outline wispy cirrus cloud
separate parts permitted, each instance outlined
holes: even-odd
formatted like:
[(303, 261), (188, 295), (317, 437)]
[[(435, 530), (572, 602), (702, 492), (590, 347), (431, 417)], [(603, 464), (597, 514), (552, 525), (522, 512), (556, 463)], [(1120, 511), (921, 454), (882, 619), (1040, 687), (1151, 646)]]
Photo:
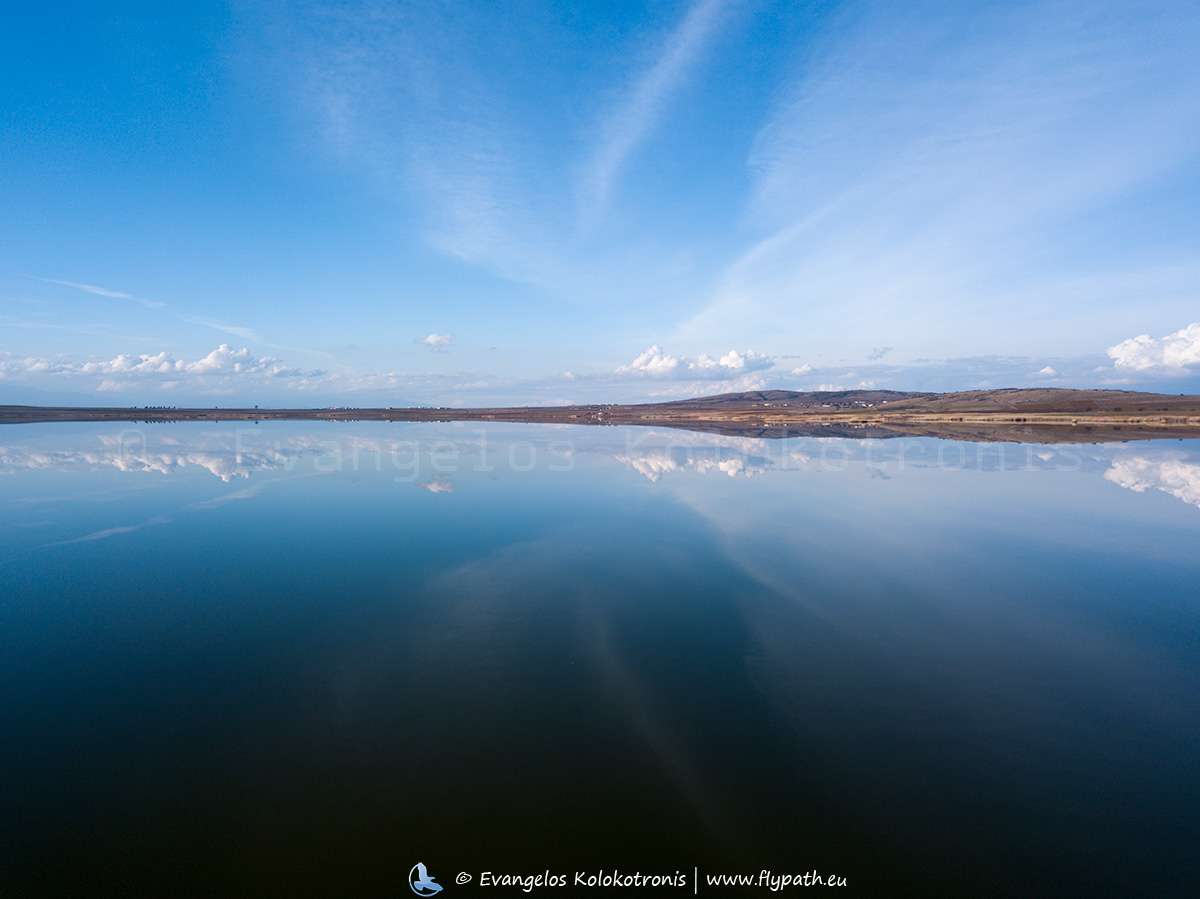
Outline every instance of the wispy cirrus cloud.
[[(753, 184), (742, 224), (749, 243), (718, 280), (706, 305), (679, 328), (678, 338), (693, 342), (717, 338), (761, 342), (762, 322), (769, 321), (775, 336), (810, 354), (836, 333), (845, 353), (866, 354), (874, 345), (897, 343), (918, 354), (1006, 352), (1083, 352), (1127, 321), (1128, 297), (1153, 291), (1160, 312), (1185, 308), (1198, 271), (1183, 244), (1166, 241), (1147, 248), (1136, 215), (1126, 215), (1156, 183), (1200, 152), (1200, 114), (1193, 101), (1200, 84), (1192, 47), (1200, 37), (1200, 18), (1171, 3), (1136, 5), (1023, 1), (991, 6), (847, 4), (832, 11), (810, 38), (792, 79), (754, 140), (747, 166)], [(1065, 334), (1061, 309), (1088, 307)], [(1099, 244), (1111, 249), (1100, 256), (1088, 250)]]
[[(131, 302), (148, 309), (167, 309), (168, 304), (163, 301), (142, 297), (125, 291), (83, 282), (32, 276), (36, 280), (49, 284), (66, 287), (88, 294), (105, 298)], [(198, 325), (225, 333), (243, 340), (262, 342), (262, 338), (255, 329), (241, 325), (231, 324), (205, 317), (174, 314), (176, 319), (185, 323)]]
[[(629, 42), (657, 51), (641, 65), (626, 53), (607, 56), (605, 66), (586, 73), (564, 66), (553, 80), (539, 76), (539, 51), (524, 45), (562, 27), (555, 17), (530, 19), (520, 26), (504, 7), (482, 7), (466, 18), (439, 4), (386, 5), (351, 0), (334, 8), (302, 3), (281, 17), (268, 10), (252, 18), (263, 41), (248, 68), (269, 70), (289, 99), (313, 124), (303, 136), (318, 135), (327, 154), (371, 183), (394, 206), (399, 220), (411, 219), (423, 241), (442, 254), (516, 283), (573, 298), (599, 298), (618, 277), (609, 252), (630, 264), (629, 246), (615, 250), (603, 240), (590, 241), (583, 221), (595, 222), (603, 213), (626, 164), (649, 137), (698, 64), (726, 17), (726, 0), (696, 0), (665, 35), (649, 27)], [(597, 94), (615, 98), (597, 122), (580, 126), (578, 109), (595, 109)], [(636, 261), (648, 269), (663, 265), (660, 255)], [(575, 89), (587, 90), (586, 100), (566, 102)], [(618, 279), (627, 291), (629, 278)]]
[(128, 292), (100, 286), (88, 283), (60, 279), (32, 276), (36, 280), (49, 284), (66, 287), (95, 296), (106, 298), (132, 302), (147, 308), (163, 308), (166, 304), (160, 301), (137, 296)]
[(184, 320), (190, 323), (196, 324), (229, 334), (243, 340), (249, 340), (255, 342), (262, 342), (262, 338), (255, 329), (249, 327), (229, 324), (211, 319), (205, 318), (192, 317)]
[(447, 256), (486, 269), (514, 282), (543, 286), (565, 282), (568, 270), (554, 250), (554, 197), (545, 166), (531, 150), (535, 144), (499, 83), (494, 54), (477, 53), (483, 42), (504, 43), (515, 27), (512, 17), (500, 7), (479, 9), (466, 18), (438, 5), (388, 5), (352, 0), (335, 8), (303, 3), (282, 17), (265, 8), (257, 22), (265, 42), (253, 62), (256, 72), (267, 67), (290, 99), (316, 125), (303, 133), (317, 135), (326, 151), (347, 168), (372, 183), (402, 217), (415, 213), (415, 222), (426, 243)]
[(693, 4), (677, 27), (668, 35), (656, 59), (633, 83), (621, 101), (602, 121), (598, 140), (584, 169), (579, 188), (581, 216), (585, 226), (593, 222), (603, 211), (626, 162), (637, 146), (649, 136), (673, 94), (680, 89), (716, 32), (727, 7), (723, 0), (700, 0)]

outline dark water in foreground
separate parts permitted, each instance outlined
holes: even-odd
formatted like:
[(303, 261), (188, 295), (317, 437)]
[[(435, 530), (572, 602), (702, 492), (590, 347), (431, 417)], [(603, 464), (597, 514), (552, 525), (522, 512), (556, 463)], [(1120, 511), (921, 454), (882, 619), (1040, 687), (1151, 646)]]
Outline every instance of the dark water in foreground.
[[(1184, 442), (1072, 447), (970, 445), (932, 441), (750, 440), (647, 430), (514, 426), (275, 424), (7, 426), (0, 441), (0, 895), (234, 895), (409, 896), (408, 870), (420, 860), (451, 896), (525, 894), (516, 889), (478, 889), (479, 872), (682, 872), (685, 886), (619, 890), (620, 896), (691, 895), (697, 866), (701, 895), (735, 895), (702, 882), (709, 873), (812, 872), (845, 876), (852, 892), (880, 895), (1196, 894), (1200, 810), (1200, 446)], [(609, 895), (569, 885), (533, 895)]]

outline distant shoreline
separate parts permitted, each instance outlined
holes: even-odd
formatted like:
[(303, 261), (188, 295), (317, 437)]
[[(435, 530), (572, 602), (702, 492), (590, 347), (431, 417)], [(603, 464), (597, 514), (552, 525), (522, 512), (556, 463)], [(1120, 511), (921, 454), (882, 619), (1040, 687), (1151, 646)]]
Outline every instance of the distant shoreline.
[(843, 436), (941, 436), (959, 439), (1069, 442), (1158, 437), (1200, 437), (1200, 397), (1113, 391), (1069, 390), (999, 390), (936, 394), (887, 391), (850, 391), (807, 393), (784, 391), (755, 391), (663, 403), (471, 408), (370, 407), (280, 408), (225, 408), (0, 406), (0, 423), (95, 422), (279, 421), (498, 422), (544, 424), (658, 426), (750, 436), (776, 437), (848, 432)]
[(915, 413), (905, 411), (861, 413), (822, 413), (798, 410), (780, 413), (734, 410), (667, 412), (636, 406), (472, 408), (300, 408), (246, 409), (63, 407), (0, 406), (0, 423), (92, 422), (101, 421), (147, 422), (220, 421), (387, 421), (440, 422), (467, 421), (601, 425), (681, 425), (691, 423), (715, 422), (779, 426), (794, 424), (816, 425), (959, 424), (1030, 424), (1067, 427), (1083, 425), (1148, 426), (1159, 428), (1200, 429), (1200, 415), (1069, 412), (949, 412)]

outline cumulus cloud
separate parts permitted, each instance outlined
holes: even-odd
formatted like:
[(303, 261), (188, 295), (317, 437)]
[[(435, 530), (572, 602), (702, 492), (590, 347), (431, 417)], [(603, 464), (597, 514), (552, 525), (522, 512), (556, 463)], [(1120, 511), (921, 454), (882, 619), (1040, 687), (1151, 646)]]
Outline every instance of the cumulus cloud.
[(1108, 349), (1108, 354), (1118, 368), (1136, 371), (1161, 371), (1182, 373), (1193, 367), (1200, 366), (1200, 323), (1193, 323), (1160, 339), (1144, 334), (1128, 339)]
[(195, 359), (180, 358), (166, 351), (153, 354), (120, 354), (107, 360), (91, 360), (83, 362), (35, 357), (0, 357), (0, 373), (9, 378), (32, 375), (91, 376), (99, 379), (96, 390), (117, 391), (126, 385), (154, 379), (167, 389), (186, 381), (244, 378), (295, 380), (323, 377), (325, 373), (318, 370), (304, 370), (286, 365), (279, 359), (254, 355), (247, 347), (236, 349), (227, 344), (222, 344), (203, 356)]
[(266, 374), (272, 376), (289, 376), (299, 372), (283, 365), (281, 361), (273, 358), (254, 356), (248, 348), (235, 349), (227, 344), (221, 344), (203, 357), (193, 360), (179, 359), (164, 351), (153, 355), (145, 354), (135, 355), (121, 354), (109, 360), (83, 363), (78, 370), (87, 374), (124, 375), (159, 374), (207, 375), (220, 374)]
[(434, 480), (422, 483), (417, 485), (428, 492), (437, 494), (444, 493), (451, 493), (455, 490), (453, 483), (447, 480)]
[(757, 371), (761, 371), (772, 367), (774, 363), (770, 357), (750, 351), (742, 352), (731, 350), (717, 358), (704, 354), (695, 359), (668, 354), (657, 344), (649, 347), (629, 363), (616, 369), (616, 374), (697, 380), (729, 380)]
[(664, 353), (658, 345), (653, 345), (637, 356), (632, 362), (617, 369), (618, 373), (633, 373), (657, 375), (664, 375), (673, 373), (678, 370), (682, 363), (681, 358)]
[(1116, 459), (1104, 475), (1105, 479), (1126, 489), (1141, 493), (1151, 490), (1158, 490), (1196, 507), (1200, 507), (1200, 465), (1175, 456), (1164, 458), (1149, 458), (1142, 456), (1131, 456)]
[(452, 335), (444, 334), (430, 333), (420, 340), (421, 343), (434, 350), (442, 349), (450, 345), (453, 339)]
[(221, 344), (204, 356), (193, 360), (178, 358), (165, 351), (155, 354), (121, 354), (109, 360), (83, 363), (78, 368), (80, 373), (125, 377), (150, 375), (211, 377), (216, 376), (242, 376), (251, 375), (272, 378), (288, 378), (311, 377), (321, 372), (306, 371), (288, 366), (277, 358), (256, 356), (247, 348), (235, 349), (227, 344)]
[(791, 374), (798, 376), (804, 376), (809, 374), (814, 370), (812, 365), (805, 363), (791, 370)]
[(1058, 377), (1058, 372), (1053, 366), (1047, 365), (1037, 371), (1036, 375), (1047, 377)]
[(31, 356), (18, 357), (7, 354), (0, 354), (0, 378), (17, 377), (30, 374), (35, 375), (63, 373), (70, 365), (59, 360), (52, 360), (44, 358)]

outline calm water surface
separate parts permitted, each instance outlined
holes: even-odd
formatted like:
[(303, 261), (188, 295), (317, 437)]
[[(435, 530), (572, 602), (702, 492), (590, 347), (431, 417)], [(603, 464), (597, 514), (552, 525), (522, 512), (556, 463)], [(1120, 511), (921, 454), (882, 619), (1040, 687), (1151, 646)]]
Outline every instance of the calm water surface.
[(0, 895), (408, 895), (407, 870), (420, 859), (453, 896), (480, 893), (454, 884), (455, 872), (613, 869), (665, 872), (836, 872), (865, 894), (1196, 894), (1200, 790), (1200, 444), (1184, 442), (1072, 446), (977, 445), (923, 440), (756, 440), (668, 431), (519, 426), (274, 423), (6, 426), (0, 440)]

